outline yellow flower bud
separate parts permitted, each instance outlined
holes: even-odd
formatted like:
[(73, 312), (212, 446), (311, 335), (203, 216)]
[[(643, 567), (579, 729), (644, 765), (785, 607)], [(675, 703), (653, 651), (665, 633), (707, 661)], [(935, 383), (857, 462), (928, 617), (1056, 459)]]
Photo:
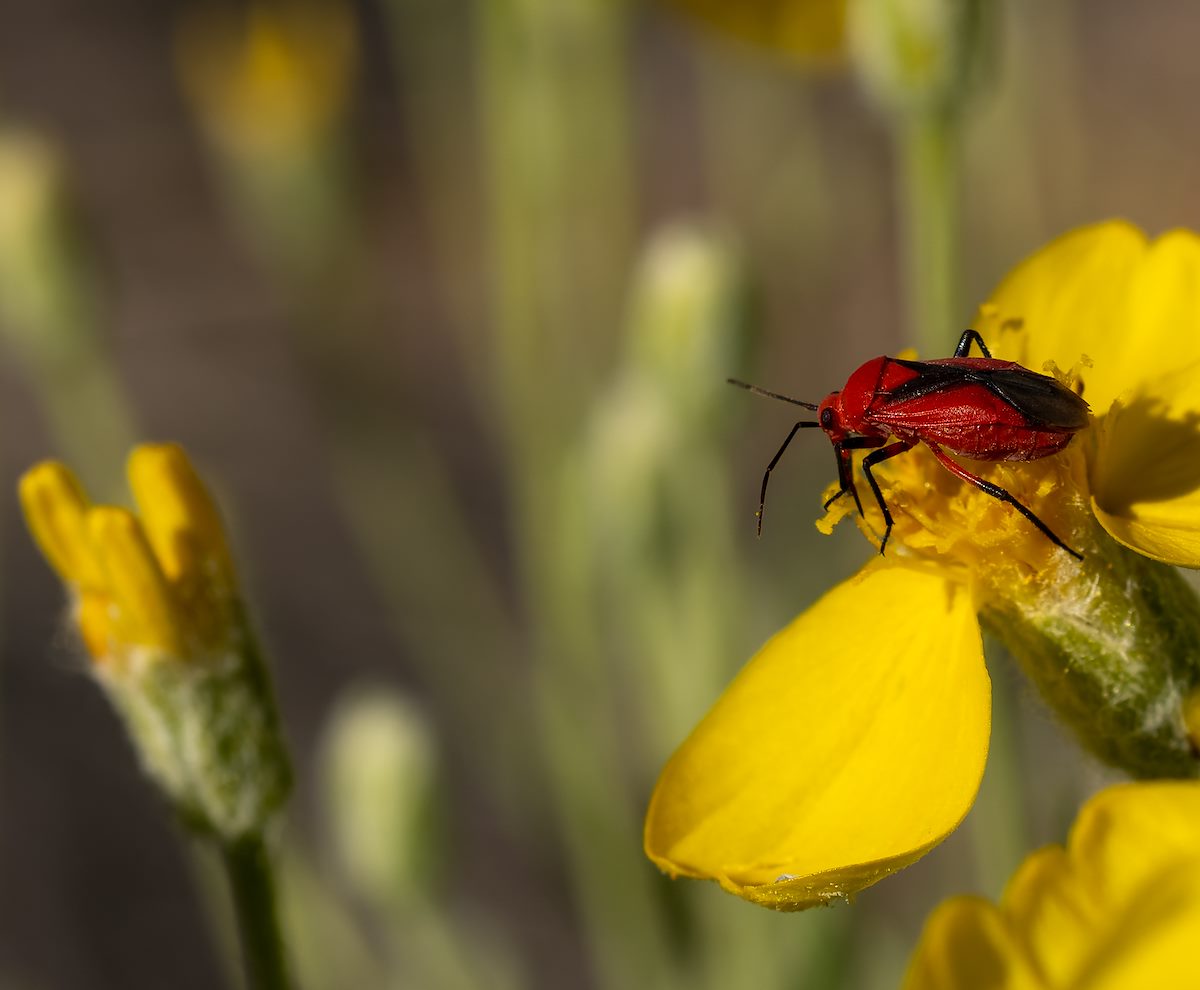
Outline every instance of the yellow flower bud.
[(142, 445), (130, 457), (129, 472), (140, 515), (119, 507), (91, 505), (80, 484), (64, 465), (48, 461), (30, 470), (20, 481), (21, 502), (35, 540), (68, 589), (74, 605), (73, 618), (85, 646), (95, 660), (94, 673), (125, 722), (145, 768), (188, 822), (230, 840), (259, 832), (287, 796), (291, 774), (267, 674), (238, 598), (231, 556), (216, 507), (182, 449), (174, 445)]

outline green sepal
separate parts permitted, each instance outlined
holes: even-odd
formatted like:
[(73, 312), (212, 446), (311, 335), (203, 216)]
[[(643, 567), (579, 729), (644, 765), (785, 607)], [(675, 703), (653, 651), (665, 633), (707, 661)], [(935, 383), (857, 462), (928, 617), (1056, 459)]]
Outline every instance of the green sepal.
[(1054, 582), (1034, 583), (1032, 594), (988, 599), (980, 615), (985, 628), (1005, 644), (1057, 714), (1072, 728), (1085, 747), (1106, 762), (1138, 778), (1186, 778), (1200, 775), (1200, 755), (1185, 723), (1185, 702), (1200, 686), (1200, 598), (1174, 567), (1151, 560), (1121, 546), (1095, 525), (1090, 543), (1078, 567), (1056, 569)]
[(97, 665), (99, 680), (122, 717), (145, 771), (162, 789), (188, 827), (231, 841), (261, 833), (290, 793), (292, 773), (267, 671), (256, 646), (248, 635), (236, 647), (210, 650), (184, 659), (147, 652), (130, 654), (120, 666)]

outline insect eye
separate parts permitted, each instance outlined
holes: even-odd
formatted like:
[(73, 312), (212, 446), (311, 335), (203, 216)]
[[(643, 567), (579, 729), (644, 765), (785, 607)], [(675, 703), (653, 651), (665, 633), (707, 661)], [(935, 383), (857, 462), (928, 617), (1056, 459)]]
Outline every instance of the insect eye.
[(829, 428), (833, 426), (834, 420), (834, 414), (832, 409), (827, 407), (820, 414), (820, 425), (824, 428)]

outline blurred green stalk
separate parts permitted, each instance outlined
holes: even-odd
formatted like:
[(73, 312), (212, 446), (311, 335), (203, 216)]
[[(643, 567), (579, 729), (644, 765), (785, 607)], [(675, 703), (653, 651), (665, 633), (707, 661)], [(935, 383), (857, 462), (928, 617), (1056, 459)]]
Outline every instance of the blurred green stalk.
[(101, 499), (115, 499), (123, 489), (120, 467), (134, 440), (132, 419), (113, 360), (102, 338), (102, 294), (89, 244), (74, 209), (68, 174), (56, 147), (31, 132), (0, 130), (0, 323), (46, 417), (48, 428), (58, 452), (90, 480)]
[(385, 0), (383, 7), (387, 17), (396, 79), (396, 95), (401, 104), (408, 137), (406, 152), (412, 166), (412, 180), (417, 189), (416, 204), (424, 230), (429, 234), (434, 261), (432, 276), (438, 289), (438, 298), (459, 341), (458, 358), (472, 374), (471, 386), (486, 382), (488, 352), (483, 340), (487, 327), (486, 301), (476, 289), (482, 250), (478, 219), (484, 208), (478, 168), (483, 140), (477, 125), (478, 105), (471, 71), (454, 71), (451, 67), (469, 64), (473, 55), (471, 21), (475, 15), (468, 4), (448, 4), (441, 0)]
[(963, 276), (961, 226), (961, 150), (957, 108), (938, 107), (909, 114), (895, 124), (899, 171), (904, 275), (910, 331), (921, 356), (929, 358), (945, 356), (963, 328), (962, 289)]
[[(245, 10), (199, 9), (181, 22), (176, 52), (182, 81), (210, 143), (233, 219), (286, 300), (298, 354), (320, 411), (336, 494), (353, 539), (387, 605), (396, 635), (420, 664), (420, 677), (456, 733), (455, 743), (464, 752), (484, 754), (478, 776), (496, 800), (518, 801), (517, 770), (529, 763), (513, 755), (526, 738), (509, 718), (516, 633), (488, 564), (475, 541), (431, 430), (408, 417), (396, 390), (400, 371), (380, 334), (378, 285), (373, 281), (350, 110), (359, 68), (357, 16), (348, 3), (260, 4)], [(461, 986), (463, 969), (452, 948), (464, 941), (454, 914), (428, 899), (411, 901), (403, 917), (376, 910), (378, 923), (401, 929), (397, 935), (360, 948), (353, 938), (324, 938), (321, 943), (348, 957), (354, 967), (373, 971), (431, 986)], [(253, 858), (233, 857), (235, 895), (249, 900), (256, 894)], [(311, 947), (303, 958), (309, 978), (321, 981), (334, 967)], [(247, 958), (269, 977), (274, 970), (268, 944)], [(313, 927), (316, 908), (292, 905), (292, 923)], [(242, 926), (248, 940), (262, 934)]]
[(78, 466), (81, 475), (95, 480), (94, 487), (99, 498), (110, 501), (122, 488), (119, 467), (136, 438), (130, 410), (112, 358), (97, 342), (81, 342), (70, 356), (46, 366), (32, 359), (27, 368), (46, 417), (55, 447), (66, 461)]
[(980, 0), (851, 0), (848, 9), (848, 37), (861, 83), (892, 125), (898, 160), (905, 284), (912, 337), (925, 357), (942, 355), (953, 344), (956, 322), (964, 318), (959, 309), (962, 275), (960, 126), (968, 106), (986, 48), (991, 7)]
[(979, 891), (989, 898), (998, 899), (1011, 876), (1029, 850), (1029, 828), (1025, 818), (1026, 806), (1018, 737), (1018, 694), (1014, 682), (1015, 664), (1002, 645), (990, 636), (984, 640), (992, 675), (992, 727), (986, 772), (967, 824), (972, 848)]
[(632, 212), (628, 175), (625, 5), (604, 0), (500, 0), (477, 6), (493, 243), (493, 294), (497, 318), (495, 383), (512, 477), (515, 543), (531, 621), (536, 703), (553, 804), (600, 987), (676, 986), (653, 886), (655, 878), (640, 856), (640, 803), (634, 800), (622, 765), (620, 716), (611, 673), (606, 667), (593, 603), (595, 570), (584, 505), (564, 495), (564, 461), (605, 360), (604, 349), (621, 304)]

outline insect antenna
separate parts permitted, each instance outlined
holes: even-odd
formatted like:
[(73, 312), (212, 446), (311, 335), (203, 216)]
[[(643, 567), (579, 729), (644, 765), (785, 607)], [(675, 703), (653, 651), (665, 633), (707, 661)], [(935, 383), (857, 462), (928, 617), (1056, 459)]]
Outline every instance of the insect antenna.
[(727, 378), (729, 383), (756, 394), (794, 404), (813, 411), (818, 410), (818, 405), (764, 389), (760, 387), (732, 378)]
[[(758, 535), (761, 536), (767, 489), (771, 474), (797, 432), (803, 428), (815, 428), (821, 425), (818, 421), (803, 421), (795, 423), (765, 470), (761, 483), (759, 507), (756, 514)], [(730, 377), (728, 382), (756, 394), (779, 400), (814, 411), (818, 410), (818, 405), (767, 390)]]

